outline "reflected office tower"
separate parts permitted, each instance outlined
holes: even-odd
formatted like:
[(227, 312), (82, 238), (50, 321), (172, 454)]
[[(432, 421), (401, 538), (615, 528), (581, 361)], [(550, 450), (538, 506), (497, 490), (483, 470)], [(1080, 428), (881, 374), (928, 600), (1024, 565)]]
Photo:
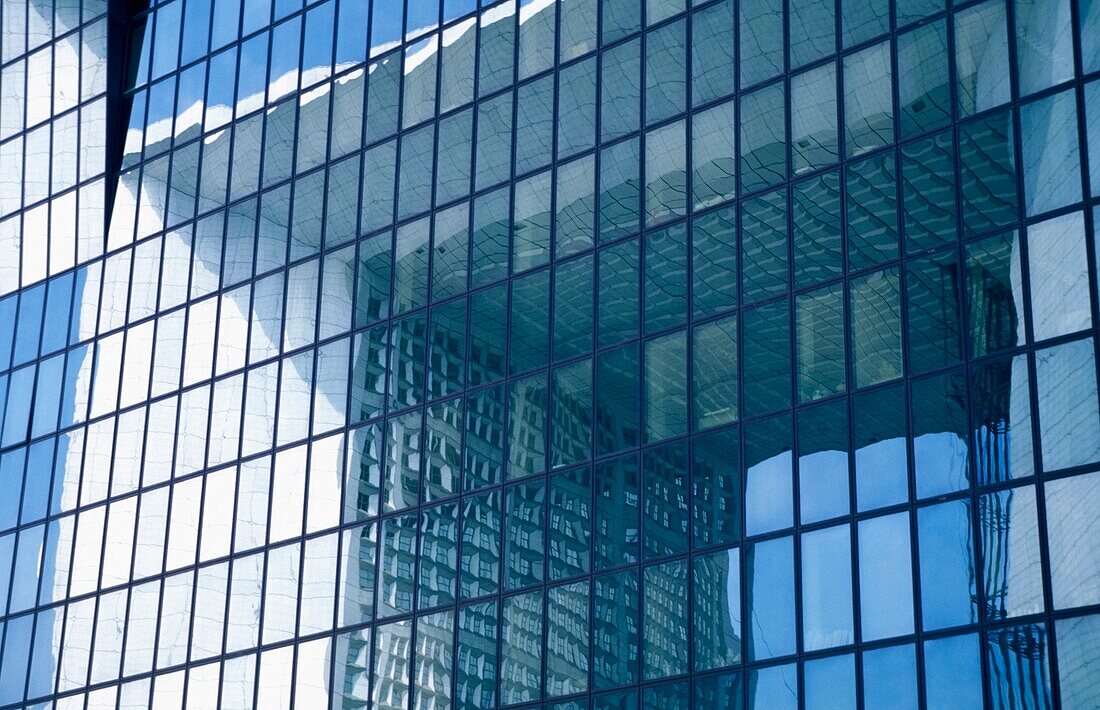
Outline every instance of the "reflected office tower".
[(0, 24), (0, 710), (544, 708), (550, 710), (1094, 707), (1100, 634), (1100, 406), (1096, 347), (1100, 314), (1100, 3), (1080, 0), (379, 0), (6, 0)]

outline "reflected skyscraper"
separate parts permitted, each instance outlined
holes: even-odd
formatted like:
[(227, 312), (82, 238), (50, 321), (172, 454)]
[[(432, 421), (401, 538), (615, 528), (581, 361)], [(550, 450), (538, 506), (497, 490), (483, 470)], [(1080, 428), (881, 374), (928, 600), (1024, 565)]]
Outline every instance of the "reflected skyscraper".
[(668, 708), (1094, 708), (1100, 640), (1100, 403), (1097, 386), (1100, 123), (1100, 3), (1080, 0), (357, 0), (8, 0), (0, 13), (0, 708), (127, 710), (134, 708), (545, 708), (557, 710)]

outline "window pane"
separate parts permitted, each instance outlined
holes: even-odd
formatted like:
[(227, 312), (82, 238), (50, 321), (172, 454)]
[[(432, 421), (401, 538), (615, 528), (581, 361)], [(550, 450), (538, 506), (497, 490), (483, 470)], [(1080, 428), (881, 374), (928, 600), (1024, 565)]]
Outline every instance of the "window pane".
[(665, 119), (684, 111), (686, 100), (686, 23), (681, 20), (648, 33), (646, 37), (646, 65), (645, 110), (646, 123), (651, 124)]
[(915, 382), (911, 386), (911, 397), (914, 465), (917, 497), (922, 498), (948, 493), (967, 488), (971, 478), (967, 442), (966, 395), (966, 377), (961, 373), (952, 373)]
[(637, 561), (639, 557), (640, 523), (640, 472), (636, 455), (633, 454), (597, 464), (595, 468), (595, 479), (597, 502), (595, 513), (595, 567), (599, 569)]
[(842, 269), (841, 200), (839, 172), (833, 171), (795, 184), (792, 188), (791, 199), (792, 237), (795, 285), (801, 288), (839, 275)]
[(691, 227), (693, 284), (692, 289), (693, 313), (696, 317), (726, 311), (737, 304), (737, 249), (735, 212), (730, 208), (709, 213), (694, 219)]
[(564, 62), (592, 51), (596, 44), (597, 19), (598, 5), (597, 0), (565, 0), (561, 5), (560, 34), (560, 46), (559, 61)]
[(831, 63), (791, 78), (791, 106), (792, 118), (791, 133), (793, 170), (796, 175), (835, 163), (838, 157), (836, 76), (836, 65)]
[(599, 214), (599, 233), (601, 243), (637, 232), (641, 210), (639, 164), (639, 148), (637, 138), (618, 143), (602, 151), (600, 157)]
[(639, 348), (635, 343), (613, 351), (601, 353), (596, 357), (595, 390), (595, 404), (596, 448), (597, 454), (612, 453), (638, 444), (640, 440), (640, 395), (638, 385), (640, 374)]
[(700, 671), (736, 664), (741, 660), (741, 630), (739, 550), (735, 548), (695, 558), (693, 563), (694, 631), (695, 669)]
[(798, 414), (798, 443), (800, 514), (802, 523), (810, 523), (849, 513), (848, 417), (845, 402), (833, 402), (800, 410)]
[(906, 237), (906, 252), (912, 253), (936, 247), (956, 239), (955, 181), (954, 176), (955, 154), (951, 132), (946, 132), (904, 147), (902, 151), (902, 183), (904, 191), (904, 225)]
[(736, 429), (727, 429), (706, 434), (694, 439), (692, 451), (692, 512), (694, 543), (696, 547), (735, 542), (741, 536), (741, 480), (739, 456), (739, 437)]
[(615, 574), (594, 578), (594, 611), (592, 632), (593, 682), (596, 689), (609, 687), (636, 682), (638, 678), (638, 666), (640, 646), (640, 597), (637, 571), (631, 570)]
[(897, 514), (860, 521), (858, 528), (859, 542), (861, 629), (863, 641), (882, 639), (912, 633), (913, 629), (913, 600), (910, 543), (910, 523), (908, 513)]
[(792, 0), (789, 4), (789, 61), (792, 69), (836, 52), (835, 23), (836, 4), (831, 0)]
[(1100, 461), (1100, 411), (1098, 413), (1094, 347), (1092, 339), (1085, 339), (1039, 351), (1036, 355), (1036, 376), (1038, 389), (1041, 453), (1044, 470), (1048, 471)]
[(428, 509), (421, 514), (420, 533), (418, 556), (418, 609), (424, 609), (450, 603), (455, 600), (455, 583), (457, 575), (457, 505), (453, 503)]
[(599, 255), (599, 300), (597, 345), (602, 346), (611, 345), (636, 336), (640, 326), (640, 286), (639, 241), (634, 239), (601, 251)]
[(1093, 615), (1057, 621), (1055, 627), (1057, 635), (1059, 676), (1060, 693), (1063, 707), (1086, 707), (1095, 697), (1093, 667), (1096, 649), (1100, 641), (1100, 615)]
[(692, 103), (697, 106), (733, 92), (734, 88), (734, 5), (732, 0), (726, 0), (692, 15)]
[(476, 706), (493, 706), (495, 697), (496, 674), (488, 674), (485, 669), (497, 669), (497, 635), (499, 626), (496, 601), (463, 607), (459, 613), (459, 621), (456, 675), (456, 698), (459, 702)]
[(918, 511), (918, 538), (923, 626), (925, 631), (972, 623), (978, 620), (975, 560), (971, 542), (973, 536), (969, 501), (959, 501), (923, 508)]
[(900, 291), (896, 269), (889, 269), (851, 282), (850, 297), (851, 318), (852, 322), (853, 366), (856, 387), (862, 387), (897, 378), (902, 375), (902, 364), (900, 310)]
[[(893, 141), (893, 111), (890, 87), (892, 79), (889, 43), (881, 43), (844, 58), (844, 103), (847, 156), (852, 157)], [(848, 0), (844, 6), (852, 4), (852, 0)]]
[[(599, 55), (602, 66), (601, 94), (601, 137), (605, 141), (638, 129), (640, 118), (641, 94), (641, 47), (639, 39), (635, 39), (612, 48)], [(605, 14), (605, 27), (608, 19)]]
[(555, 361), (573, 357), (591, 350), (594, 325), (594, 259), (589, 256), (560, 264), (554, 273), (555, 280), (554, 289), (555, 297), (554, 310), (553, 353)]
[(979, 356), (1023, 343), (1025, 338), (1022, 272), (1022, 258), (1016, 232), (1005, 234), (967, 245), (967, 271), (968, 291), (967, 302), (970, 308), (971, 348), (974, 355)]
[(1039, 612), (1043, 607), (1042, 568), (1039, 549), (1036, 496), (1034, 486), (1024, 486), (985, 495), (979, 501), (979, 527), (981, 531), (983, 550), (997, 549), (1003, 552), (995, 556), (986, 555), (983, 560), (987, 618), (997, 619)]
[(862, 511), (906, 501), (908, 497), (908, 483), (904, 389), (900, 385), (862, 394), (853, 400), (857, 509)]
[(945, 710), (961, 706), (982, 707), (981, 661), (978, 636), (970, 634), (925, 641), (924, 650), (927, 703), (928, 710)]
[(502, 653), (500, 672), (501, 698), (503, 703), (510, 704), (537, 699), (540, 695), (541, 685), (542, 630), (543, 622), (543, 591), (536, 591), (508, 598), (503, 602)]
[(511, 589), (541, 582), (543, 578), (545, 513), (545, 483), (541, 481), (512, 487), (506, 491), (505, 586)]
[(745, 0), (740, 7), (740, 86), (747, 87), (783, 72), (783, 4), (776, 0)]
[(565, 578), (588, 572), (590, 568), (589, 562), (591, 533), (591, 522), (590, 515), (592, 478), (589, 468), (581, 468), (554, 475), (550, 480), (548, 549), (549, 575), (551, 579)]
[(1035, 340), (1042, 340), (1079, 331), (1091, 326), (1088, 265), (1083, 214), (1075, 212), (1030, 226), (1027, 230), (1032, 314)]
[(977, 480), (981, 485), (1032, 475), (1034, 471), (1031, 413), (1028, 382), (1027, 357), (1022, 355), (1014, 358), (991, 361), (975, 368), (971, 373), (972, 405), (971, 413)]
[(500, 492), (493, 492), (464, 499), (462, 505), (462, 545), (460, 595), (462, 599), (469, 599), (496, 592), (499, 588), (500, 544), (501, 523), (500, 514)]
[(449, 704), (451, 695), (452, 665), (454, 658), (453, 640), (455, 618), (453, 610), (419, 617), (416, 626), (416, 674), (420, 680), (414, 684), (413, 701), (415, 706), (424, 707), (437, 703), (445, 705)]
[(787, 137), (786, 130), (784, 85), (779, 82), (741, 97), (740, 112), (741, 139), (740, 150), (740, 182), (742, 191), (753, 191), (782, 181), (787, 177), (786, 158)]
[(1044, 624), (1029, 624), (1019, 626), (996, 629), (987, 636), (986, 646), (993, 708), (1000, 710), (1017, 707), (1026, 702), (1029, 706), (1045, 710), (1052, 707), (1048, 659), (1050, 655), (1047, 630)]
[(686, 225), (682, 223), (647, 234), (644, 243), (645, 262), (644, 311), (645, 331), (654, 332), (682, 325), (687, 318), (688, 304), (687, 264), (688, 260), (687, 233)]
[(793, 653), (796, 647), (795, 628), (793, 543), (791, 538), (787, 537), (755, 544), (746, 548), (745, 555), (747, 593), (745, 615), (753, 620), (747, 631), (747, 647), (748, 659), (759, 660), (777, 657)]
[(681, 560), (646, 568), (644, 572), (644, 587), (643, 656), (644, 678), (653, 679), (687, 672), (687, 637), (688, 630), (687, 563)]
[(596, 59), (593, 58), (562, 69), (559, 73), (557, 139), (557, 150), (559, 159), (574, 154), (592, 146), (596, 137)]
[(1016, 221), (1017, 198), (1016, 187), (1016, 166), (1013, 152), (1015, 143), (1014, 133), (1008, 111), (975, 121), (959, 129), (959, 156), (964, 226), (970, 234), (981, 233)]
[(803, 534), (801, 538), (802, 629), (804, 650), (809, 651), (849, 644), (854, 641), (850, 527), (845, 524), (834, 527)]
[(1029, 217), (1078, 201), (1082, 198), (1076, 105), (1074, 92), (1066, 91), (1023, 106), (1020, 112), (1025, 204)]
[(843, 313), (843, 290), (840, 284), (799, 296), (796, 301), (796, 325), (799, 401), (804, 402), (843, 392), (845, 388), (845, 354)]
[(549, 590), (546, 611), (548, 628), (546, 642), (547, 653), (546, 670), (546, 691), (548, 696), (566, 695), (587, 690), (588, 670), (589, 625), (588, 620), (589, 598), (589, 582), (583, 581)]
[(972, 115), (1006, 102), (1010, 99), (1010, 80), (1006, 15), (1004, 3), (999, 0), (993, 0), (963, 10), (955, 14), (955, 61), (956, 65), (958, 109), (962, 116)]
[(1019, 86), (1021, 95), (1026, 95), (1073, 78), (1073, 58), (1071, 13), (1069, 0), (1014, 0), (1016, 21), (1017, 66), (1019, 71)]
[(890, 707), (899, 710), (918, 710), (918, 701), (915, 648), (910, 644), (863, 652), (863, 698), (865, 707)]
[(682, 331), (649, 341), (645, 344), (645, 382), (646, 441), (655, 441), (684, 433), (687, 429), (686, 332)]
[(786, 290), (788, 283), (788, 272), (789, 252), (788, 241), (787, 194), (784, 189), (763, 196), (742, 202), (742, 289), (745, 300), (750, 301), (776, 294)]
[(807, 661), (804, 666), (805, 692), (805, 710), (830, 710), (834, 708), (856, 708), (856, 688), (854, 655), (846, 654)]
[(1093, 604), (1100, 600), (1100, 572), (1097, 568), (1100, 558), (1095, 537), (1085, 532), (1088, 526), (1088, 513), (1100, 500), (1100, 472), (1050, 482), (1046, 483), (1046, 506), (1054, 606), (1059, 609)]
[(546, 263), (550, 260), (551, 220), (551, 172), (547, 171), (515, 184), (513, 209), (512, 248), (512, 269), (515, 274)]
[(692, 196), (694, 209), (698, 210), (734, 197), (736, 188), (735, 181), (736, 162), (734, 152), (735, 128), (733, 101), (693, 115), (692, 123)]
[(897, 197), (895, 182), (897, 172), (893, 152), (886, 152), (850, 166), (847, 175), (846, 191), (848, 216), (847, 231), (849, 262), (849, 270), (856, 270), (897, 258), (899, 248), (898, 240)]
[(743, 404), (745, 416), (771, 412), (789, 405), (791, 383), (789, 302), (781, 301), (743, 313), (743, 335), (744, 381)]
[(961, 316), (958, 299), (959, 269), (953, 252), (910, 263), (906, 271), (909, 364), (914, 374), (955, 364), (962, 358)]
[(680, 121), (649, 132), (645, 138), (645, 173), (646, 177), (645, 218), (646, 227), (686, 214), (687, 209), (687, 180), (685, 122)]
[(737, 354), (737, 319), (735, 315), (724, 319), (696, 327), (693, 332), (694, 345), (693, 380), (694, 428), (701, 429), (736, 421), (738, 416)]
[(516, 92), (515, 147), (515, 174), (519, 175), (541, 167), (549, 162), (552, 157), (552, 146), (554, 138), (553, 117), (554, 86), (552, 76), (547, 76), (532, 83), (521, 85)]
[(890, 23), (890, 10), (873, 0), (843, 0), (842, 5), (843, 46), (849, 47), (888, 31)]
[(679, 553), (687, 549), (688, 541), (687, 473), (688, 469), (687, 447), (682, 441), (646, 451), (643, 455), (644, 495), (643, 504), (643, 544), (646, 559), (653, 559)]
[(945, 124), (950, 120), (951, 108), (951, 88), (949, 82), (946, 21), (940, 21), (919, 27), (898, 37), (898, 87), (902, 137), (934, 129)]

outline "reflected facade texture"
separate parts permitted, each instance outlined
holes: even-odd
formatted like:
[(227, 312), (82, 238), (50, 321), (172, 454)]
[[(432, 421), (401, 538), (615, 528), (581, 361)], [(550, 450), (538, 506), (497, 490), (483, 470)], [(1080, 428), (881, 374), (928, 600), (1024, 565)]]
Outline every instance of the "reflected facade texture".
[(1100, 449), (1097, 350), (1100, 189), (1100, 2), (1089, 0), (164, 0), (6, 0), (0, 19), (0, 707), (60, 710), (548, 708), (557, 709), (1095, 708), (1100, 692)]

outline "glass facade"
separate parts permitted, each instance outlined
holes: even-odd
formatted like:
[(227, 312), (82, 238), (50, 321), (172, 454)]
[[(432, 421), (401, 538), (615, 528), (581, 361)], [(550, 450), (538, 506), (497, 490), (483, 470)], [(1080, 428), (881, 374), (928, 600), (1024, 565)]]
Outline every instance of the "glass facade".
[(1100, 318), (1100, 0), (359, 0), (4, 0), (0, 23), (0, 708), (75, 710), (548, 708), (552, 710), (918, 708), (1095, 709), (1100, 692), (1100, 415), (1096, 345)]

